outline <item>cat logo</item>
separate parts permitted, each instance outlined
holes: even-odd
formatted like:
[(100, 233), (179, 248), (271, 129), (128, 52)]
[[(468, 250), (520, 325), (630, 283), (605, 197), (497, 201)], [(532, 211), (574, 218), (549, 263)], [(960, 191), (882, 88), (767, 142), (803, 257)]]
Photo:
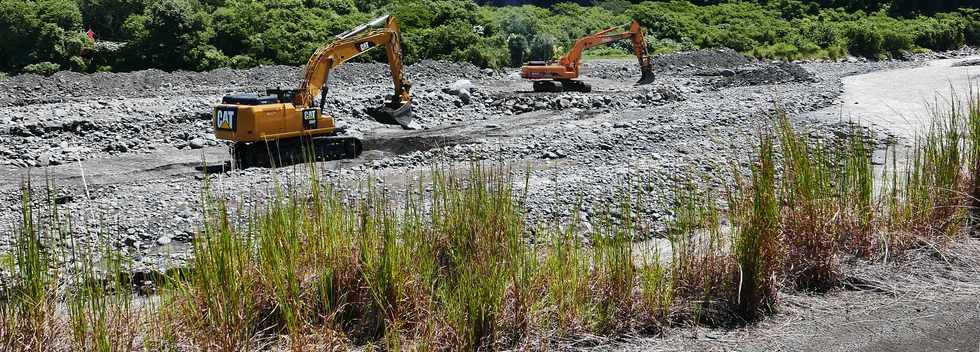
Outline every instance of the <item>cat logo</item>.
[(317, 115), (318, 109), (304, 109), (302, 112), (302, 116), (304, 129), (317, 129)]
[(216, 109), (215, 114), (215, 128), (218, 129), (235, 131), (235, 120), (237, 109)]
[(314, 109), (305, 109), (307, 110), (303, 110), (302, 115), (303, 113), (303, 119), (308, 121), (311, 120), (316, 120), (316, 110)]

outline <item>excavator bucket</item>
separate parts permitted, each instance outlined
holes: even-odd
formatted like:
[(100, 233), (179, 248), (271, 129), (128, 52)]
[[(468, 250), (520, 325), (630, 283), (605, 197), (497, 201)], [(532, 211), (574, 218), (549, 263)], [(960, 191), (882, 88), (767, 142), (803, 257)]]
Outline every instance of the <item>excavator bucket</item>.
[(653, 73), (652, 67), (646, 66), (641, 68), (641, 77), (637, 83), (636, 81), (636, 85), (644, 85), (654, 83), (656, 75)]
[(379, 123), (391, 125), (399, 125), (406, 129), (414, 129), (410, 125), (414, 118), (411, 102), (403, 104), (398, 104), (390, 103), (378, 108), (374, 108), (368, 109), (367, 113)]

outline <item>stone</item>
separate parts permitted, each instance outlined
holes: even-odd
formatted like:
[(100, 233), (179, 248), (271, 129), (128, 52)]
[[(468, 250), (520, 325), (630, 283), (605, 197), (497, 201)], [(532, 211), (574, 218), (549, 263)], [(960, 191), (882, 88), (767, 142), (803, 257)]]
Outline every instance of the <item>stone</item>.
[(199, 149), (203, 148), (206, 144), (205, 140), (201, 138), (194, 138), (188, 142), (188, 145), (193, 149)]
[(563, 109), (565, 109), (572, 106), (571, 102), (568, 99), (564, 98), (560, 98), (557, 103), (558, 103), (558, 108)]

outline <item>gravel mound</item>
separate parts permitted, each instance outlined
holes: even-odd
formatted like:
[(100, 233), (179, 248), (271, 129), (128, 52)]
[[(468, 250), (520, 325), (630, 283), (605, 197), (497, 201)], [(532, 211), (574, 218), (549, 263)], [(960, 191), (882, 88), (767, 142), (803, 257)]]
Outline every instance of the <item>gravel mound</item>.
[(980, 59), (969, 59), (971, 60), (966, 60), (959, 62), (954, 63), (950, 66), (957, 67), (979, 66), (980, 66)]
[(718, 75), (723, 77), (714, 84), (717, 87), (750, 86), (799, 82), (816, 82), (816, 76), (798, 64), (785, 62), (779, 62), (770, 64), (748, 66), (739, 68), (732, 70), (719, 70)]
[(709, 49), (687, 52), (657, 55), (652, 58), (652, 62), (655, 70), (663, 70), (674, 71), (692, 69), (727, 68), (732, 68), (752, 63), (754, 60), (739, 53), (731, 49), (723, 48), (725, 49)]
[[(0, 106), (9, 106), (76, 101), (100, 97), (124, 98), (153, 97), (178, 94), (211, 92), (217, 94), (234, 91), (261, 92), (268, 88), (296, 88), (302, 78), (303, 67), (275, 65), (258, 67), (244, 70), (225, 68), (204, 72), (177, 71), (169, 72), (153, 69), (132, 72), (83, 74), (69, 71), (62, 71), (48, 77), (31, 74), (16, 75), (0, 82)], [(332, 87), (347, 87), (380, 83), (390, 84), (390, 71), (385, 63), (349, 63), (335, 70), (330, 80)], [(427, 60), (409, 66), (405, 70), (410, 80), (428, 81), (451, 73), (457, 77), (480, 78), (488, 73), (471, 64)]]
[(606, 93), (594, 94), (574, 93), (570, 92), (562, 93), (537, 93), (522, 95), (499, 94), (490, 105), (498, 109), (507, 115), (525, 113), (541, 110), (561, 110), (570, 108), (585, 109), (614, 109), (658, 106), (672, 102), (684, 100), (684, 94), (675, 85), (661, 84), (653, 87), (643, 87), (635, 91), (625, 94), (621, 93), (611, 94)]
[[(730, 49), (706, 49), (697, 51), (657, 55), (652, 58), (654, 72), (658, 74), (682, 74), (692, 72), (696, 74), (707, 70), (730, 69), (753, 63), (755, 61)], [(638, 63), (633, 60), (630, 65), (625, 65), (622, 60), (600, 60), (587, 61), (583, 65), (583, 75), (587, 77), (623, 81), (637, 80), (641, 77)]]
[(286, 66), (262, 66), (249, 70), (237, 70), (225, 68), (204, 72), (192, 72), (184, 71), (166, 72), (154, 69), (120, 73), (103, 73), (83, 74), (75, 72), (63, 71), (47, 77), (30, 74), (19, 75), (0, 82), (0, 106), (20, 105), (77, 101), (99, 97), (122, 98), (149, 97), (207, 91), (222, 91), (230, 87), (253, 86), (290, 87), (296, 84), (299, 72), (297, 68)]

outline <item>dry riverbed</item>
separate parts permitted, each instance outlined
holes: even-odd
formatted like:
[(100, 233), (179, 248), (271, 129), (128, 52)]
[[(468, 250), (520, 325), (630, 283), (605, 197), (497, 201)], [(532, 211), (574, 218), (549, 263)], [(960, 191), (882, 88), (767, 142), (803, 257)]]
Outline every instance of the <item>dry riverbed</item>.
[[(827, 139), (849, 133), (852, 127), (839, 116), (857, 116), (882, 138), (907, 139), (910, 128), (922, 125), (912, 104), (930, 99), (944, 78), (963, 92), (961, 74), (977, 76), (976, 66), (953, 66), (976, 54), (972, 49), (950, 54), (960, 58), (935, 61), (927, 55), (912, 61), (779, 63), (755, 61), (729, 51), (710, 50), (656, 57), (658, 82), (647, 86), (631, 85), (640, 75), (632, 60), (596, 60), (587, 63), (587, 80), (594, 88), (592, 93), (532, 93), (513, 69), (494, 71), (457, 63), (421, 62), (406, 68), (413, 82), (419, 130), (392, 129), (367, 119), (365, 108), (379, 103), (390, 88), (382, 64), (351, 64), (340, 68), (326, 106), (349, 131), (365, 140), (366, 152), (358, 159), (319, 163), (323, 181), (350, 191), (369, 179), (394, 188), (408, 187), (435, 167), (464, 169), (473, 161), (511, 164), (522, 188), (527, 175), (527, 209), (532, 223), (589, 219), (629, 188), (645, 194), (644, 218), (654, 225), (644, 238), (654, 238), (669, 218), (674, 188), (691, 180), (716, 188), (729, 179), (732, 163), (748, 166), (759, 129), (769, 124), (773, 106), (782, 106), (799, 126)], [(52, 185), (51, 199), (76, 220), (79, 243), (94, 242), (103, 233), (143, 271), (182, 263), (191, 255), (189, 244), (200, 225), (200, 202), (205, 174), (213, 176), (212, 190), (233, 200), (233, 207), (270, 195), (276, 182), (303, 185), (305, 168), (226, 170), (227, 146), (211, 136), (210, 109), (224, 94), (295, 85), (300, 72), (296, 67), (274, 66), (243, 70), (222, 69), (203, 73), (147, 71), (88, 75), (60, 73), (50, 77), (23, 75), (0, 81), (0, 221), (0, 252), (10, 249), (9, 234), (18, 223), (22, 185), (29, 179), (41, 196), (46, 183)], [(919, 350), (949, 350), (977, 345), (979, 276), (975, 259), (929, 253), (912, 253), (917, 258), (892, 258), (886, 263), (852, 263), (853, 289), (823, 295), (785, 294), (781, 313), (764, 322), (744, 328), (678, 329), (664, 338), (627, 337), (625, 341), (599, 340), (601, 350), (894, 350), (917, 345)], [(444, 90), (463, 78), (474, 86), (466, 96)], [(976, 253), (977, 244), (969, 241), (955, 250)], [(897, 108), (909, 114), (888, 114)], [(588, 343), (571, 348), (590, 348)]]

